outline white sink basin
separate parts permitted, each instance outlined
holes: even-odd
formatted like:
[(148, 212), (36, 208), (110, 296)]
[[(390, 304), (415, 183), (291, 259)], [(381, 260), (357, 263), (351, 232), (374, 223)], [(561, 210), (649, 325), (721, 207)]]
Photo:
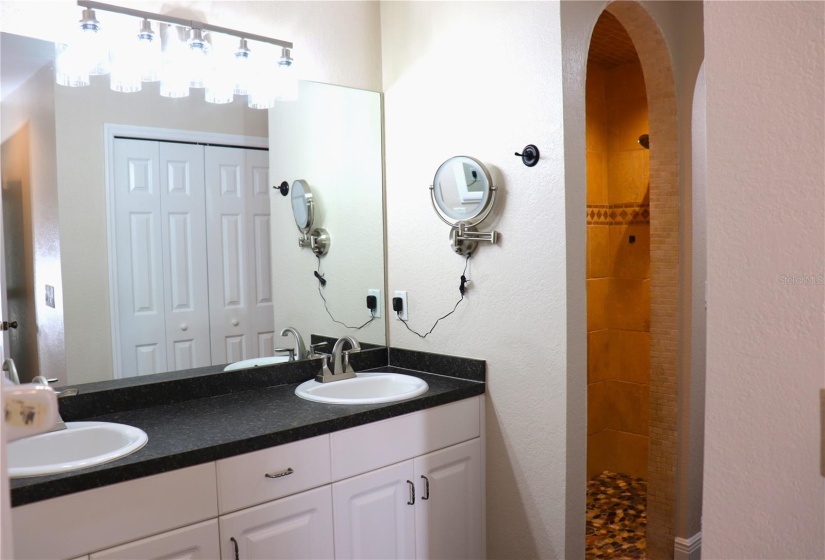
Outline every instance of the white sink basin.
[(66, 422), (67, 429), (43, 434), (8, 443), (6, 453), (9, 478), (17, 478), (61, 473), (97, 465), (124, 457), (136, 451), (145, 445), (148, 440), (146, 433), (137, 428), (121, 424), (105, 422)]
[(373, 404), (394, 402), (413, 398), (425, 393), (429, 388), (425, 381), (416, 377), (397, 373), (375, 372), (357, 373), (357, 377), (346, 380), (322, 383), (311, 380), (303, 383), (296, 388), (295, 394), (300, 397), (311, 401), (332, 404)]
[(263, 357), (244, 360), (227, 365), (224, 369), (224, 371), (232, 371), (264, 366), (285, 362), (289, 359), (287, 355), (279, 355), (277, 356)]

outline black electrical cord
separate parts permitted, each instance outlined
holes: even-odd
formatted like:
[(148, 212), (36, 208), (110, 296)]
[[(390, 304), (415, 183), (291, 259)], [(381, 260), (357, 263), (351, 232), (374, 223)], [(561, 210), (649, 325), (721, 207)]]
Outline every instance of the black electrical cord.
[(410, 327), (406, 320), (400, 317), (400, 311), (396, 311), (397, 318), (402, 321), (402, 322), (408, 330), (422, 339), (424, 339), (433, 332), (439, 322), (454, 313), (460, 303), (464, 300), (466, 289), (466, 285), (469, 281), (465, 276), (469, 260), (471, 255), (467, 255), (464, 269), (460, 278), (459, 290), (461, 295), (460, 299), (458, 300), (451, 311), (437, 319), (429, 331), (422, 335)]
[(323, 301), (326, 310), (333, 322), (340, 324), (349, 329), (359, 330), (371, 323), (375, 319), (374, 310), (370, 309), (371, 318), (360, 326), (350, 326), (345, 323), (334, 318), (334, 317), (329, 309), (327, 301), (323, 294), (322, 289), (326, 285), (327, 281), (320, 272), (321, 266), (321, 260), (320, 255), (316, 255), (318, 262), (318, 267), (316, 271), (314, 271), (314, 276), (319, 280), (318, 288), (319, 294)]

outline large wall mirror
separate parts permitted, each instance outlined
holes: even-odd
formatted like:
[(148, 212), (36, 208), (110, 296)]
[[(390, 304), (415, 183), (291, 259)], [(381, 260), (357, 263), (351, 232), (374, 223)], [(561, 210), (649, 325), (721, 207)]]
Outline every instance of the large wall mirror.
[[(300, 81), (298, 101), (283, 103), (268, 111), (249, 109), (243, 96), (224, 106), (205, 103), (202, 90), (191, 89), (190, 98), (172, 99), (159, 96), (157, 83), (146, 84), (140, 93), (111, 92), (106, 75), (93, 77), (90, 87), (72, 88), (55, 85), (52, 43), (3, 33), (0, 37), (2, 155), (3, 256), (0, 283), (2, 321), (17, 320), (17, 330), (4, 331), (3, 358), (13, 357), (23, 382), (39, 374), (70, 385), (226, 363), (263, 356), (293, 342), (279, 333), (292, 326), (308, 339), (311, 333), (336, 337), (349, 333), (363, 342), (386, 345), (384, 301), (380, 301), (381, 318), (373, 318), (365, 304), (368, 290), (385, 290), (381, 104), (380, 93)], [(302, 180), (313, 190), (315, 223), (329, 232), (329, 251), (321, 257), (300, 247), (290, 197), (272, 186)], [(315, 272), (327, 280), (322, 287)]]

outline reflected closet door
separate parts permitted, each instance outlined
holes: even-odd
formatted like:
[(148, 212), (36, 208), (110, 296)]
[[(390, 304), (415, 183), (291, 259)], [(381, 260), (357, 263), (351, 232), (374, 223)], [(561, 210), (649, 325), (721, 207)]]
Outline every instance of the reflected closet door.
[(271, 292), (269, 228), (268, 158), (266, 151), (207, 146), (205, 154), (207, 223), (210, 321), (212, 357), (213, 363), (220, 364), (272, 354), (274, 347), (274, 321)]

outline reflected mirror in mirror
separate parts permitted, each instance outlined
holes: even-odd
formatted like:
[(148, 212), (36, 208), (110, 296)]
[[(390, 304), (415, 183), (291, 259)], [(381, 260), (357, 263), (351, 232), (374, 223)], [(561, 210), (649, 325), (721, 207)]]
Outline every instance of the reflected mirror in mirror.
[(434, 199), (438, 210), (448, 223), (454, 224), (459, 221), (471, 221), (484, 212), (490, 201), (490, 188), (492, 183), (489, 173), (483, 164), (473, 158), (464, 156), (456, 156), (445, 161), (438, 169), (435, 175), (433, 186)]
[(302, 233), (306, 233), (311, 229), (313, 220), (312, 217), (312, 195), (308, 187), (304, 181), (297, 180), (292, 183), (292, 192), (291, 197), (293, 214), (297, 226)]
[[(380, 94), (321, 84), (301, 83), (304, 98), (286, 105), (303, 117), (277, 118), (278, 112), (248, 109), (245, 96), (223, 106), (205, 103), (203, 89), (192, 89), (186, 99), (160, 97), (157, 82), (144, 84), (142, 92), (120, 93), (109, 90), (108, 76), (92, 76), (90, 87), (72, 88), (55, 85), (52, 43), (0, 33), (3, 253), (0, 286), (2, 320), (18, 320), (18, 330), (4, 333), (0, 354), (15, 359), (23, 381), (39, 374), (67, 385), (231, 362), (262, 356), (292, 342), (279, 336), (281, 328), (293, 325), (308, 340), (311, 333), (333, 336), (352, 334), (366, 342), (386, 344), (383, 320), (353, 333), (331, 322), (316, 293), (302, 293), (303, 286), (312, 286), (313, 255), (296, 247), (290, 200), (270, 186), (303, 178), (330, 197), (325, 216), (342, 236), (324, 266), (330, 281), (330, 305), (350, 305), (346, 294), (358, 294), (358, 308), (339, 310), (363, 316), (366, 290), (384, 286), (381, 160), (374, 157), (374, 147), (381, 144)], [(313, 176), (307, 167), (320, 164), (301, 152), (312, 151), (315, 137), (331, 129), (329, 151), (321, 164), (336, 169), (336, 181)], [(338, 216), (337, 189), (347, 189), (360, 208), (356, 215)], [(351, 161), (375, 166), (350, 181)], [(327, 159), (336, 149), (347, 162)], [(366, 186), (365, 174), (378, 179)], [(313, 120), (313, 111), (328, 120)], [(123, 193), (147, 195), (131, 199)]]

